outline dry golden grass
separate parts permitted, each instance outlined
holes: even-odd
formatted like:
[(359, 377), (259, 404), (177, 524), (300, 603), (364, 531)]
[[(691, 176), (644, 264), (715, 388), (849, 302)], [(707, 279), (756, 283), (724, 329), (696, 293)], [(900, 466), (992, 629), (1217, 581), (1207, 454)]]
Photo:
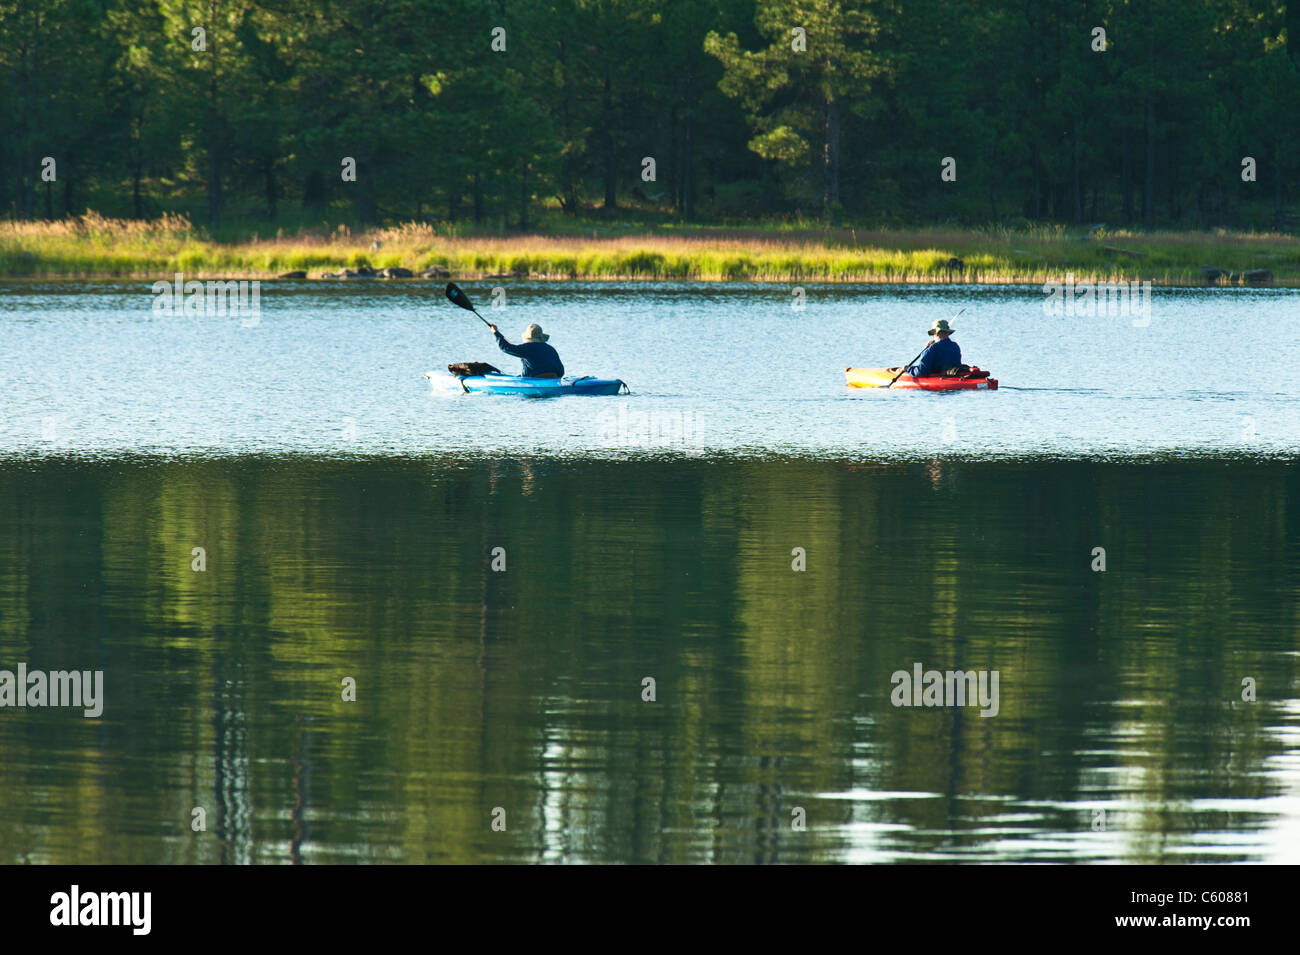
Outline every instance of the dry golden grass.
[(93, 211), (60, 220), (0, 221), (0, 238), (33, 239), (56, 237), (130, 239), (145, 237), (183, 237), (193, 233), (193, 227), (187, 216), (167, 213), (155, 220), (139, 220), (107, 218)]
[[(1202, 263), (1238, 272), (1256, 268), (1271, 269), (1279, 284), (1300, 285), (1300, 241), (1289, 235), (1215, 232), (1140, 233), (1116, 230), (1087, 236), (1054, 226), (1026, 230), (929, 228), (881, 231), (751, 228), (707, 228), (614, 235), (558, 235), (456, 236), (444, 228), (416, 222), (355, 233), (344, 225), (328, 231), (214, 242), (182, 215), (143, 221), (113, 219), (91, 214), (54, 222), (0, 222), (0, 275), (145, 277), (182, 271), (195, 277), (268, 277), (298, 269), (314, 274), (366, 265), (374, 267), (445, 268), (458, 280), (513, 274), (540, 279), (599, 279), (908, 282), (1028, 283), (1059, 279), (1072, 272), (1078, 281), (1148, 280), (1168, 284), (1199, 284)], [(946, 268), (953, 257), (964, 260), (960, 273)]]

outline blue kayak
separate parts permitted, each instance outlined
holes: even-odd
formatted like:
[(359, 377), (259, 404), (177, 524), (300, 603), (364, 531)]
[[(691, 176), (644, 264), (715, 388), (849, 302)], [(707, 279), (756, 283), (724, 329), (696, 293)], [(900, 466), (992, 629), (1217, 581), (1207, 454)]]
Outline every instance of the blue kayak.
[(537, 396), (586, 395), (615, 395), (627, 390), (626, 384), (620, 379), (601, 379), (589, 376), (556, 379), (548, 378), (535, 378), (497, 374), (488, 374), (480, 376), (459, 376), (455, 378), (466, 392), (483, 392), (497, 394)]

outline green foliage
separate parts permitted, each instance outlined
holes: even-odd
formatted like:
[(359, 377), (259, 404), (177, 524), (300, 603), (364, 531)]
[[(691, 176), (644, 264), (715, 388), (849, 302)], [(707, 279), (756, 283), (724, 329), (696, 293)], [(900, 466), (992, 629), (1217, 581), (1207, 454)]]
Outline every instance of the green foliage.
[(737, 34), (708, 33), (704, 48), (724, 65), (725, 73), (719, 87), (743, 106), (756, 132), (748, 147), (765, 159), (774, 160), (788, 171), (805, 164), (814, 153), (821, 157), (822, 203), (829, 210), (840, 201), (840, 159), (842, 114), (845, 108), (863, 117), (873, 112), (872, 81), (886, 73), (881, 60), (869, 49), (879, 24), (865, 2), (854, 4), (833, 0), (766, 0), (757, 4), (755, 23), (769, 45), (755, 53), (741, 49)]
[[(1246, 0), (1092, 0), (1084, 4), (919, 0), (562, 0), (545, 4), (486, 4), (478, 0), (341, 0), (283, 5), (244, 0), (42, 0), (0, 0), (0, 217), (58, 219), (90, 210), (142, 219), (181, 212), (221, 237), (227, 227), (255, 221), (294, 232), (344, 220), (358, 229), (409, 221), (506, 229), (589, 230), (592, 215), (625, 224), (821, 217), (832, 224), (891, 225), (1039, 222), (1287, 231), (1300, 224), (1293, 181), (1300, 172), (1300, 129), (1286, 120), (1300, 109), (1293, 6)], [(957, 181), (941, 181), (938, 164), (955, 159)], [(1256, 160), (1257, 180), (1241, 181), (1241, 161)], [(40, 179), (46, 156), (58, 163), (54, 182)], [(345, 157), (357, 163), (356, 182), (341, 177)], [(642, 160), (655, 159), (656, 177), (642, 181)], [(506, 30), (504, 51), (490, 48), (496, 27)], [(1106, 51), (1093, 49), (1098, 25), (1106, 30)]]

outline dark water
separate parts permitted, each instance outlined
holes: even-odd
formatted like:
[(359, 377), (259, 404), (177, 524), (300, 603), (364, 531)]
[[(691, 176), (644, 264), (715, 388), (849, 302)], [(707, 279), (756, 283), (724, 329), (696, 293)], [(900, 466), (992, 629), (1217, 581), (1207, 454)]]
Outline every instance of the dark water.
[[(363, 862), (1298, 861), (1300, 849), (1300, 476), (1289, 462), (1168, 459), (1140, 463), (1015, 461), (598, 460), (478, 459), (443, 456), (398, 458), (231, 457), (205, 460), (11, 460), (0, 468), (0, 668), (103, 669), (106, 703), (99, 720), (68, 709), (0, 709), (0, 862)], [(999, 671), (998, 715), (982, 718), (976, 708), (895, 708), (890, 674), (914, 666)], [(190, 831), (193, 808), (206, 809), (207, 832)], [(206, 571), (191, 570), (193, 547), (206, 548)], [(341, 700), (343, 678), (356, 679), (356, 702)], [(656, 701), (642, 701), (643, 678), (655, 679)], [(1246, 679), (1257, 681), (1257, 701), (1241, 701)], [(505, 571), (490, 569), (495, 547), (505, 548)], [(793, 548), (806, 552), (806, 571), (792, 571)], [(1106, 571), (1091, 570), (1096, 547), (1105, 548)]]

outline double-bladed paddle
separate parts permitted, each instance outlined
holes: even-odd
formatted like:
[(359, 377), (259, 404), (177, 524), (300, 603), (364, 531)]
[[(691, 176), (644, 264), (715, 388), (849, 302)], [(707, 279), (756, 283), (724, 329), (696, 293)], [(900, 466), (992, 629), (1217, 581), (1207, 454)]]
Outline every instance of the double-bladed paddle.
[(446, 297), (453, 303), (462, 308), (473, 312), (486, 325), (490, 328), (493, 326), (477, 312), (471, 301), (465, 293), (454, 283), (449, 283), (446, 288)]

